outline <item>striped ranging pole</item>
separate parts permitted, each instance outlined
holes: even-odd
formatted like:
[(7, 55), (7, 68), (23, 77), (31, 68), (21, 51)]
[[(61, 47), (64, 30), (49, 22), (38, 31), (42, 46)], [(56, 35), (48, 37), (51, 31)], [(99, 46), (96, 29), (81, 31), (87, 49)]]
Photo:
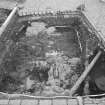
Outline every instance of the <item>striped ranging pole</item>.
[(0, 28), (0, 36), (1, 36), (7, 27), (10, 22), (11, 20), (12, 22), (12, 17), (14, 16), (18, 9), (18, 7), (14, 7), (14, 8), (5, 21)]

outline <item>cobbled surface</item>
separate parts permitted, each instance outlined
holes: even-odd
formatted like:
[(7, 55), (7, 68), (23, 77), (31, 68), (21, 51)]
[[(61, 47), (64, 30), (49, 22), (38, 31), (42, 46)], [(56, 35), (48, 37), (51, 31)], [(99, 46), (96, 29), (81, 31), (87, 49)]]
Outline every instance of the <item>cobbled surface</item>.
[(82, 98), (83, 102), (82, 100), (82, 104), (79, 104), (79, 100), (76, 98), (56, 98), (52, 99), (54, 98), (44, 99), (37, 98), (35, 99), (30, 99), (32, 98), (28, 99), (29, 98), (23, 99), (13, 99), (9, 100), (5, 99), (0, 99), (0, 105), (105, 105), (105, 97), (99, 98), (92, 98), (86, 97), (88, 98)]

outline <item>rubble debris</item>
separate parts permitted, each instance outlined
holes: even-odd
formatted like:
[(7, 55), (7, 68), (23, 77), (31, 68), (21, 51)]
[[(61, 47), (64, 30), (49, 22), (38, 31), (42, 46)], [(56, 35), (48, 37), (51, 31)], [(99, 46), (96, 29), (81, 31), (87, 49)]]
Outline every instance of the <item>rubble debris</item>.
[(26, 33), (27, 38), (29, 36), (38, 35), (38, 33), (44, 30), (46, 25), (44, 23), (40, 22), (41, 23), (37, 22), (32, 22), (30, 27), (27, 28)]
[(10, 12), (9, 10), (1, 9), (0, 10), (0, 26), (1, 26), (8, 16)]
[[(12, 54), (6, 58), (5, 59), (3, 69), (7, 72), (4, 77), (5, 78), (0, 80), (4, 87), (4, 83), (5, 83), (5, 90), (1, 90), (4, 91), (8, 91), (6, 87), (11, 87), (9, 90), (12, 93), (17, 91), (19, 93), (29, 93), (35, 95), (43, 95), (47, 96), (56, 95), (66, 95), (70, 93), (67, 93), (73, 85), (74, 85), (81, 73), (80, 73), (82, 65), (79, 56), (77, 57), (78, 54), (76, 46), (78, 46), (77, 43), (73, 42), (73, 38), (75, 41), (75, 36), (73, 32), (72, 33), (68, 32), (57, 32), (57, 29), (54, 27), (48, 27), (47, 29), (46, 25), (42, 22), (33, 22), (27, 27), (26, 32), (26, 36), (22, 37), (17, 43), (14, 51), (10, 52)], [(74, 54), (69, 57), (69, 55), (68, 54), (73, 52), (74, 49), (75, 54)], [(71, 43), (71, 46), (74, 45), (72, 49), (67, 48)], [(71, 34), (70, 38), (65, 38), (70, 34)], [(7, 77), (11, 80), (7, 81), (9, 82), (6, 81)], [(16, 82), (17, 83), (19, 84), (17, 86)], [(17, 87), (15, 88), (13, 88), (13, 87)], [(59, 34), (61, 35), (56, 35)]]
[(53, 34), (56, 30), (56, 28), (54, 27), (48, 27), (50, 28), (46, 29), (46, 32), (49, 36), (52, 32)]

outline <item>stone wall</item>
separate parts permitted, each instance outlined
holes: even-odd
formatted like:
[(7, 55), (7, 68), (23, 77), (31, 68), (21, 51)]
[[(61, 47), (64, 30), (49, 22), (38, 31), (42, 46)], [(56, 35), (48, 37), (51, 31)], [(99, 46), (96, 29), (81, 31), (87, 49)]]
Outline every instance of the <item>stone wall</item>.
[(67, 98), (66, 96), (64, 97), (60, 96), (56, 97), (43, 97), (29, 96), (25, 96), (19, 95), (21, 96), (14, 94), (16, 95), (11, 95), (11, 97), (10, 97), (3, 95), (0, 96), (0, 105), (105, 105), (105, 96), (100, 97), (99, 98), (97, 94), (97, 97), (92, 97), (88, 96), (82, 97), (71, 97), (70, 99), (69, 95)]

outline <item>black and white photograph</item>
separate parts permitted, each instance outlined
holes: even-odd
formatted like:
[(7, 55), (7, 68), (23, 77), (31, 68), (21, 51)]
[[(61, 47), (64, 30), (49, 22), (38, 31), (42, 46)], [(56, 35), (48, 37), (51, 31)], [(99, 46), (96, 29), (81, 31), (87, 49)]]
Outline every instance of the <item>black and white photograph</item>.
[(0, 0), (0, 105), (105, 105), (105, 0)]

